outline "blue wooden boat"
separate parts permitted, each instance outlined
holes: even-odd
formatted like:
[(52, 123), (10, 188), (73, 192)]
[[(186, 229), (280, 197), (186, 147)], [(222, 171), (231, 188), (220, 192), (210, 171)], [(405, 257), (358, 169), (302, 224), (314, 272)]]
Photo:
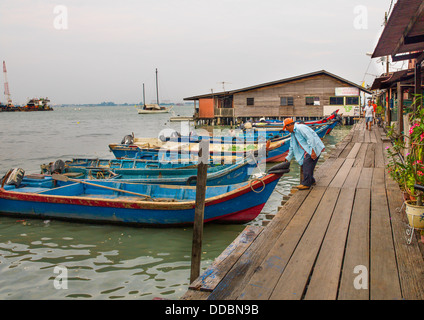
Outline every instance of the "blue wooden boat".
[[(304, 121), (296, 121), (296, 122), (308, 125), (315, 125), (324, 124), (330, 121), (336, 120), (337, 121), (341, 122), (342, 117), (338, 114), (339, 109), (335, 111), (329, 116), (318, 120)], [(252, 125), (253, 127), (262, 128), (272, 129), (273, 128), (280, 128), (284, 125), (283, 121), (279, 120), (270, 119), (268, 120), (263, 120), (258, 122), (254, 122)]]
[[(181, 169), (196, 168), (198, 162), (188, 161), (164, 161), (140, 159), (112, 159), (90, 158), (72, 158), (74, 159), (64, 161), (60, 160), (41, 165), (41, 173), (50, 174), (58, 168), (60, 172), (64, 172), (63, 170), (67, 168), (80, 167), (88, 169), (103, 169), (107, 170), (124, 169)], [(209, 165), (211, 167), (223, 166), (224, 162), (218, 161), (211, 161)], [(229, 161), (234, 159), (228, 159), (229, 165), (236, 161)]]
[[(15, 217), (21, 216), (81, 221), (88, 222), (151, 226), (174, 226), (189, 225), (193, 223), (195, 206), (196, 186), (169, 186), (154, 184), (142, 184), (126, 183), (115, 181), (90, 181), (66, 182), (53, 180), (51, 176), (38, 179), (23, 179), (19, 185), (5, 185), (6, 176), (3, 180), (0, 190), (0, 213)], [(242, 183), (223, 186), (207, 186), (206, 191), (206, 197), (204, 215), (204, 222), (239, 223), (245, 223), (256, 218), (262, 209), (275, 187), (279, 179), (284, 173), (290, 170), (270, 171), (275, 173), (270, 173), (261, 178)]]
[[(109, 163), (109, 166), (104, 165), (92, 166), (83, 164), (94, 164), (91, 162), (67, 162), (61, 171), (56, 171), (56, 173), (61, 173), (74, 178), (81, 179), (113, 180), (122, 182), (143, 183), (159, 184), (180, 185), (196, 185), (197, 166), (193, 165), (184, 167), (175, 168), (171, 168), (164, 164), (165, 168), (161, 167), (161, 163), (156, 161), (158, 167), (129, 167), (129, 161), (123, 160), (108, 161), (99, 159), (96, 163), (101, 164)], [(257, 165), (252, 159), (244, 158), (233, 164), (209, 165), (207, 172), (207, 185), (211, 186), (241, 183), (248, 180)], [(119, 161), (123, 161), (124, 167), (118, 165)], [(137, 166), (141, 163), (132, 161)]]
[[(190, 150), (176, 150), (172, 151), (168, 149), (151, 149), (141, 148), (135, 145), (119, 145), (116, 144), (108, 146), (117, 159), (129, 158), (155, 159), (161, 161), (174, 161), (179, 159), (183, 159), (187, 160), (192, 158), (197, 153)], [(290, 136), (274, 141), (267, 141), (266, 146), (266, 158), (260, 156), (265, 153), (257, 149), (259, 145), (251, 144), (253, 145), (246, 144), (246, 146), (252, 146), (254, 154), (257, 158), (258, 162), (266, 161), (267, 162), (278, 162), (284, 160), (289, 150)], [(225, 156), (230, 157), (245, 157), (247, 153), (244, 150), (236, 151), (231, 150), (237, 147), (237, 145), (227, 144), (222, 144), (228, 151), (213, 150), (210, 154), (218, 159)], [(319, 124), (311, 126), (317, 133), (320, 138), (322, 138), (327, 134), (339, 123), (336, 119), (323, 124)], [(197, 146), (197, 144), (192, 145)]]

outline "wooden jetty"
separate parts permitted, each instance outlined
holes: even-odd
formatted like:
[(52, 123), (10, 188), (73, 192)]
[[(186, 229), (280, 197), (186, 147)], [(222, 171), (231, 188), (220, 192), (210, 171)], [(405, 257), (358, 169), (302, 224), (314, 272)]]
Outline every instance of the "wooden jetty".
[(355, 124), (349, 134), (340, 142), (327, 159), (316, 171), (317, 184), (309, 190), (295, 192), (266, 227), (248, 226), (220, 256), (193, 282), (181, 299), (186, 300), (353, 300), (424, 300), (424, 259), (417, 240), (414, 236), (411, 243), (407, 244), (407, 220), (404, 210), (400, 211), (403, 201), (399, 187), (389, 176), (385, 167), (388, 161), (385, 147), (390, 145), (382, 129), (374, 125), (372, 131), (366, 131), (362, 120)]

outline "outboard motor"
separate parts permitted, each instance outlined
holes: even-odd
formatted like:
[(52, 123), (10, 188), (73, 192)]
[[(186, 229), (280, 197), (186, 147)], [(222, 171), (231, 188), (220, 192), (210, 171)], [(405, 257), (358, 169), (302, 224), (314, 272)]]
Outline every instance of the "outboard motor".
[(172, 138), (177, 138), (181, 137), (181, 134), (179, 132), (175, 131), (171, 133), (170, 136)]
[(60, 174), (64, 171), (65, 167), (65, 162), (59, 159), (60, 160), (55, 161), (51, 166), (50, 171), (51, 174)]
[(21, 168), (14, 168), (9, 171), (6, 176), (8, 176), (6, 181), (5, 182), (6, 185), (15, 185), (16, 188), (20, 185), (25, 174), (25, 171)]
[(134, 133), (131, 134), (133, 135), (128, 135), (124, 136), (124, 137), (121, 142), (121, 144), (130, 145), (128, 144), (133, 144), (134, 142)]
[(290, 162), (282, 162), (282, 163), (275, 165), (269, 169), (267, 173), (270, 174), (284, 174), (290, 172)]

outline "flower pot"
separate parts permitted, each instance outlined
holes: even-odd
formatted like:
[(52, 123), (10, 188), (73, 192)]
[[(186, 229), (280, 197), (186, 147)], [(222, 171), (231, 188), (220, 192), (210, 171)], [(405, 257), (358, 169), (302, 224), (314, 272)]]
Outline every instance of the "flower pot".
[(415, 205), (415, 201), (405, 201), (406, 208), (405, 210), (408, 218), (409, 224), (412, 228), (424, 230), (424, 206), (419, 206)]

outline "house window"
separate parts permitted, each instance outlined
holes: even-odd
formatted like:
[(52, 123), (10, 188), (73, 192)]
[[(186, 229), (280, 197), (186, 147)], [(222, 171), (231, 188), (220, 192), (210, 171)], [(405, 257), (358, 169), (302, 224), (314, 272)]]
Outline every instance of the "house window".
[(330, 105), (344, 105), (344, 97), (336, 96), (338, 97), (330, 97)]
[(318, 97), (306, 97), (305, 100), (305, 104), (308, 105), (314, 105), (319, 106), (320, 104), (320, 98)]
[(292, 106), (294, 105), (294, 101), (293, 97), (280, 97), (280, 105), (283, 106)]
[(247, 106), (253, 106), (254, 104), (254, 98), (247, 98)]
[(348, 96), (350, 97), (346, 97), (346, 105), (359, 105), (359, 96)]

